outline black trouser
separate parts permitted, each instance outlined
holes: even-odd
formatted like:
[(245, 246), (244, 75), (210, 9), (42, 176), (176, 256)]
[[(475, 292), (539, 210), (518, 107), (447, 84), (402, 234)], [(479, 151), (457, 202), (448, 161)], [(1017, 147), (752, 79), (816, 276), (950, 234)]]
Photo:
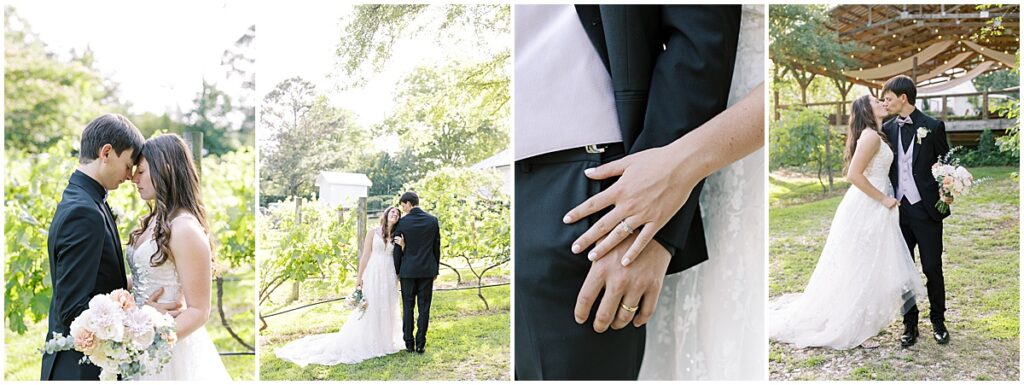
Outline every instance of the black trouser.
[(42, 367), (41, 380), (46, 381), (77, 381), (81, 380), (92, 381), (99, 381), (100, 368), (91, 364), (83, 364), (79, 362), (83, 357), (83, 354), (77, 351), (71, 350), (70, 351), (56, 352), (52, 355), (48, 355), (44, 353)]
[[(425, 346), (426, 338), (428, 327), (434, 277), (429, 277), (425, 278), (401, 278), (400, 281), (403, 304), (403, 338), (407, 345), (415, 342), (417, 347)], [(413, 314), (414, 306), (418, 307), (419, 314), (416, 320), (416, 332), (414, 340), (413, 334), (414, 328), (413, 329), (414, 321)]]
[(564, 224), (561, 219), (568, 211), (608, 186), (611, 182), (592, 181), (585, 177), (583, 170), (622, 157), (622, 145), (609, 146), (604, 154), (590, 154), (582, 149), (561, 151), (517, 161), (515, 179), (515, 308), (515, 371), (517, 380), (635, 380), (639, 373), (645, 345), (645, 327), (628, 326), (620, 330), (609, 329), (600, 335), (593, 330), (593, 321), (601, 298), (596, 299), (588, 320), (583, 326), (574, 321), (575, 302), (591, 265), (585, 253), (571, 254), (571, 242), (584, 233), (598, 219), (598, 214), (571, 225)]
[[(943, 249), (942, 238), (943, 227), (941, 221), (936, 221), (931, 218), (926, 210), (925, 204), (922, 200), (912, 206), (904, 197), (900, 205), (900, 226), (905, 240), (912, 256), (916, 247), (919, 252), (922, 268), (927, 280), (926, 286), (930, 305), (930, 319), (934, 325), (944, 323), (945, 301), (945, 291), (941, 257)], [(908, 326), (916, 326), (918, 322), (919, 312), (916, 305), (904, 314), (904, 324)]]

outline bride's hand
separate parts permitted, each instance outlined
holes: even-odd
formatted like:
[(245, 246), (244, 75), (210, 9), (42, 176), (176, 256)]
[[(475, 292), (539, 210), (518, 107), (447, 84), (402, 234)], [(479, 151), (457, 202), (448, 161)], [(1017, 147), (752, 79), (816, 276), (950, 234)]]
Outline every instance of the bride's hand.
[(396, 235), (394, 239), (396, 245), (397, 245), (402, 249), (404, 250), (405, 246), (404, 237), (400, 235)]
[(356, 283), (356, 287), (357, 289), (361, 289), (363, 286), (363, 280), (362, 278), (358, 278)]
[[(578, 296), (574, 312), (576, 322), (582, 324), (587, 321), (596, 300), (603, 288), (604, 292), (593, 322), (595, 332), (602, 333), (609, 327), (617, 330), (626, 326), (632, 321), (633, 325), (638, 327), (644, 325), (653, 315), (671, 256), (660, 244), (655, 243), (642, 251), (641, 258), (629, 266), (623, 266), (614, 258), (606, 258), (593, 262), (591, 268)], [(618, 256), (625, 252), (626, 247), (637, 235), (631, 235), (622, 243), (611, 250), (609, 254)], [(628, 311), (624, 306), (637, 307)]]
[(883, 198), (881, 203), (887, 208), (889, 209), (893, 209), (894, 207), (899, 206), (899, 201), (892, 197), (887, 196)]
[(176, 303), (158, 303), (157, 301), (164, 292), (164, 288), (162, 286), (152, 294), (147, 300), (146, 305), (152, 306), (157, 310), (162, 313), (171, 315), (173, 317), (177, 317), (185, 308), (184, 298), (180, 298)]
[(612, 162), (585, 171), (587, 178), (600, 180), (621, 176), (612, 186), (590, 198), (567, 213), (564, 219), (564, 223), (573, 223), (611, 206), (615, 206), (574, 242), (571, 248), (573, 253), (581, 253), (596, 242), (595, 248), (588, 254), (588, 259), (595, 261), (601, 258), (634, 232), (640, 232), (626, 252), (622, 254), (621, 262), (624, 267), (636, 260), (661, 228), (674, 216), (687, 200), (693, 188), (701, 178), (698, 174), (685, 167), (674, 167), (665, 160), (672, 155), (665, 152), (666, 146), (642, 151)]

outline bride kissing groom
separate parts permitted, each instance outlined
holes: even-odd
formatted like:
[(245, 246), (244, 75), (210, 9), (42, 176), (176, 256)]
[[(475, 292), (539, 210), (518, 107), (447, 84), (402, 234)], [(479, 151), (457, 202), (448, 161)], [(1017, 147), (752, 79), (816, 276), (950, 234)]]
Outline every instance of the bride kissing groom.
[[(914, 106), (917, 90), (910, 77), (900, 75), (888, 80), (883, 89), (883, 101), (866, 94), (853, 102), (846, 148), (847, 177), (852, 185), (836, 210), (828, 236), (817, 265), (803, 293), (786, 295), (772, 302), (770, 309), (770, 338), (799, 346), (822, 346), (837, 349), (849, 349), (857, 346), (876, 347), (879, 343), (868, 340), (891, 323), (898, 310), (903, 314), (904, 331), (900, 341), (905, 348), (914, 345), (918, 337), (918, 312), (915, 297), (923, 292), (913, 258), (916, 247), (926, 277), (933, 339), (940, 344), (947, 344), (950, 338), (945, 322), (945, 289), (941, 265), (943, 220), (950, 214), (938, 212), (939, 186), (931, 171), (932, 166), (949, 152), (944, 123), (926, 115)], [(882, 125), (885, 115), (895, 116)]]

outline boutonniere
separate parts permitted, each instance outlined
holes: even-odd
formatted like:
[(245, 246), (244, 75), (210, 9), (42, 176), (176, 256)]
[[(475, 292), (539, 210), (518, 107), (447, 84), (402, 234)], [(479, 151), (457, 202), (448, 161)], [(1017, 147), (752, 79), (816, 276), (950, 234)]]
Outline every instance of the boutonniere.
[(919, 145), (922, 143), (922, 139), (924, 139), (930, 132), (930, 130), (929, 130), (924, 127), (919, 127), (917, 130), (917, 142)]

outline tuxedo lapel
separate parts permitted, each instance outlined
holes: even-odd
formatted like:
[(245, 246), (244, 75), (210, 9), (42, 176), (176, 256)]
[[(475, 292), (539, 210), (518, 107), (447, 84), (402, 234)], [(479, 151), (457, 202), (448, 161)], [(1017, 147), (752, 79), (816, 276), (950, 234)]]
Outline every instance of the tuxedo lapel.
[[(119, 267), (120, 276), (124, 276), (125, 272), (124, 259), (123, 251), (118, 229), (117, 225), (109, 205), (104, 201), (102, 203), (108, 225), (108, 230), (112, 232), (114, 243), (114, 247), (117, 258), (117, 262)], [(125, 277), (124, 286), (127, 287), (127, 280)]]
[(919, 155), (921, 151), (920, 147), (922, 147), (926, 140), (930, 140), (930, 134), (928, 137), (924, 138), (918, 142), (917, 135), (915, 127), (923, 127), (928, 128), (925, 124), (925, 115), (919, 111), (921, 110), (914, 109), (916, 110), (910, 115), (913, 122), (911, 128), (912, 133), (911, 137), (915, 144), (913, 148), (913, 165), (917, 164)]

